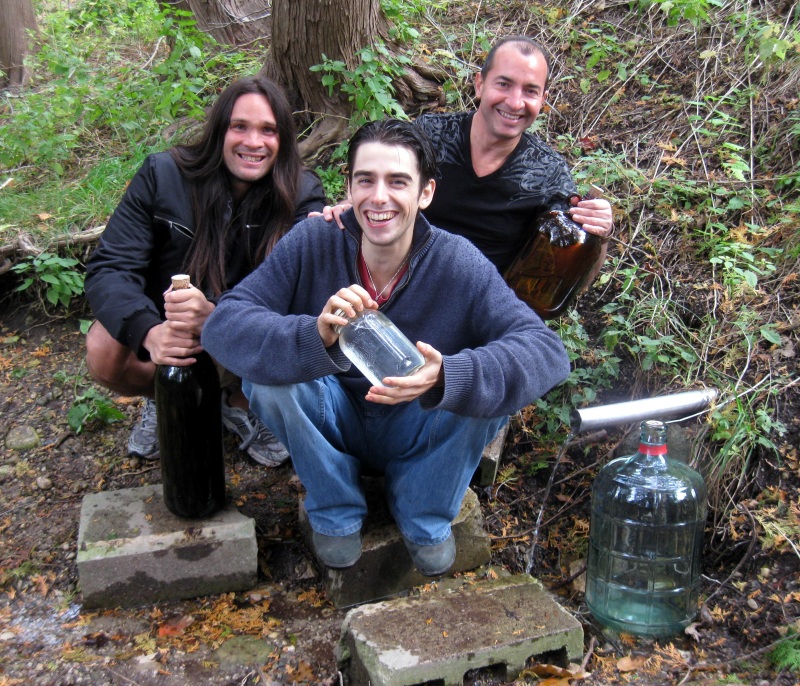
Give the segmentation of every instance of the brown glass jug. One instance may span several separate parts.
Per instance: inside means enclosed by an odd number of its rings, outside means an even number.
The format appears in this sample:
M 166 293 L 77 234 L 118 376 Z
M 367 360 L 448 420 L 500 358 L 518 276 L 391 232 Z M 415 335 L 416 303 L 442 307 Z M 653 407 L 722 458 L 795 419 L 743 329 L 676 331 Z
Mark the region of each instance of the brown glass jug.
M 603 241 L 598 236 L 588 233 L 565 212 L 554 210 L 537 217 L 530 237 L 505 274 L 505 280 L 519 298 L 527 304 L 544 320 L 560 316 L 588 283 L 598 262 L 603 257 Z M 602 191 L 594 188 L 588 197 L 599 197 Z

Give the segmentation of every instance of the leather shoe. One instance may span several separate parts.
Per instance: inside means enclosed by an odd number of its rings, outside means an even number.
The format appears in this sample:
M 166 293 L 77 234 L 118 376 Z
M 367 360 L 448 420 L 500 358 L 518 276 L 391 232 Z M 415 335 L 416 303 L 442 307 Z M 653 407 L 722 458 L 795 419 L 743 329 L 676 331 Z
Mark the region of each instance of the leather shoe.
M 432 577 L 442 575 L 450 569 L 456 559 L 456 544 L 451 531 L 449 538 L 441 543 L 433 545 L 418 545 L 404 538 L 405 544 L 410 554 L 415 566 L 422 575 Z
M 335 569 L 344 569 L 352 566 L 359 560 L 362 551 L 360 531 L 344 536 L 331 536 L 312 531 L 312 541 L 317 557 L 325 566 Z

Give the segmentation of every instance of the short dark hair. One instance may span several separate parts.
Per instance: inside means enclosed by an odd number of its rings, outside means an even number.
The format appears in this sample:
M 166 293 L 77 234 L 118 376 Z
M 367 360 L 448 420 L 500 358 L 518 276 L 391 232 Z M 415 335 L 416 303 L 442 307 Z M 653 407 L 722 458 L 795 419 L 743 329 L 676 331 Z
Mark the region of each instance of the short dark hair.
M 420 191 L 436 174 L 436 157 L 430 140 L 425 132 L 419 127 L 410 122 L 396 119 L 384 119 L 370 122 L 360 127 L 350 139 L 348 153 L 348 177 L 351 182 L 356 152 L 361 145 L 372 142 L 404 147 L 410 150 L 416 158 L 420 175 Z
M 547 74 L 544 88 L 546 90 L 550 80 L 552 65 L 552 57 L 549 51 L 541 44 L 533 39 L 523 35 L 510 35 L 500 39 L 493 45 L 488 54 L 481 69 L 481 74 L 484 79 L 492 68 L 497 50 L 502 46 L 510 43 L 515 45 L 521 54 L 527 56 L 533 54 L 540 54 L 544 57 L 547 67 Z

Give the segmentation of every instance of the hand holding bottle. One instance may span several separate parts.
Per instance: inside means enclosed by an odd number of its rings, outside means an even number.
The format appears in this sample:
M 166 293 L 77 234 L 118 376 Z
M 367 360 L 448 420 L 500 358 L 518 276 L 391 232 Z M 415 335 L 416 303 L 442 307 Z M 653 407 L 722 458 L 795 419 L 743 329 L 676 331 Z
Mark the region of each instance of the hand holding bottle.
M 202 350 L 199 337 L 178 328 L 171 321 L 166 321 L 151 328 L 146 335 L 142 345 L 148 350 L 151 359 L 156 365 L 187 366 L 193 364 L 197 361 L 193 356 L 199 354 Z
M 432 388 L 444 384 L 443 358 L 440 352 L 427 343 L 418 342 L 416 346 L 424 358 L 425 364 L 413 374 L 402 377 L 387 377 L 383 379 L 383 386 L 372 386 L 366 396 L 366 400 L 380 404 L 393 405 L 414 400 Z
M 167 320 L 173 323 L 177 330 L 189 332 L 199 339 L 202 329 L 208 317 L 214 309 L 215 305 L 206 298 L 202 291 L 193 286 L 177 289 L 172 286 L 164 293 L 165 305 L 165 311 Z
M 317 320 L 317 328 L 325 348 L 329 347 L 339 339 L 339 332 L 333 327 L 346 325 L 349 317 L 354 317 L 365 309 L 377 309 L 378 305 L 364 288 L 356 283 L 348 287 L 341 289 L 329 298 Z M 338 311 L 342 311 L 344 315 L 337 314 Z
M 568 211 L 571 218 L 580 225 L 584 231 L 596 235 L 602 239 L 607 239 L 613 234 L 613 211 L 610 203 L 604 196 L 604 192 L 600 187 L 592 185 L 588 194 L 582 198 L 574 194 L 570 199 L 572 206 Z

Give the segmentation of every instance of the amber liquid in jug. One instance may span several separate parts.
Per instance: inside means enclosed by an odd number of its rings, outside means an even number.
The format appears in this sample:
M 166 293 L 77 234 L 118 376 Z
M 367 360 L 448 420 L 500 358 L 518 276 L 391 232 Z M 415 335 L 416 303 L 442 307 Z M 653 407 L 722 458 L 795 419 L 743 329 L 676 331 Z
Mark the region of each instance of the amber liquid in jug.
M 580 291 L 587 285 L 595 266 L 602 255 L 603 243 L 599 237 L 583 230 L 566 212 L 550 211 L 537 218 L 530 238 L 505 274 L 505 280 L 520 299 L 531 307 L 541 318 L 548 319 L 560 316 L 574 300 Z M 602 197 L 602 190 L 593 185 L 588 197 Z

